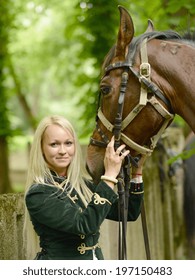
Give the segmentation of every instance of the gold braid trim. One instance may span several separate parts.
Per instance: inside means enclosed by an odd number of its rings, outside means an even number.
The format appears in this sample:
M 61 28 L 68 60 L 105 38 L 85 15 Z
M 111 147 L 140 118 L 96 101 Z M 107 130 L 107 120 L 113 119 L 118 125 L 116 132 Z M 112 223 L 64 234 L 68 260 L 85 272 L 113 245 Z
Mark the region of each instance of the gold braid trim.
M 96 245 L 87 247 L 85 244 L 86 243 L 81 243 L 81 245 L 77 247 L 77 250 L 81 253 L 79 254 L 83 254 L 88 250 L 93 250 L 97 248 L 97 247 L 100 248 L 100 246 L 98 242 Z
M 143 194 L 145 192 L 143 191 L 139 191 L 135 192 L 129 192 L 132 194 Z
M 109 203 L 111 206 L 112 204 L 108 199 L 100 197 L 96 192 L 94 195 L 95 200 L 94 198 L 94 204 L 98 205 L 99 204 L 103 205 L 104 203 L 105 205 L 105 202 Z

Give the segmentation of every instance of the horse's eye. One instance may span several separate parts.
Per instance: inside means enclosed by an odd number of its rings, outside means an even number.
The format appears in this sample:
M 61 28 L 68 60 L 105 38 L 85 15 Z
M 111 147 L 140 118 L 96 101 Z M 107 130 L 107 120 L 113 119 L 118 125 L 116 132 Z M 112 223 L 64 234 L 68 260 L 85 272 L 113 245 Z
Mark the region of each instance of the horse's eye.
M 101 87 L 100 90 L 103 95 L 106 95 L 110 93 L 111 91 L 111 87 L 105 86 L 103 87 Z

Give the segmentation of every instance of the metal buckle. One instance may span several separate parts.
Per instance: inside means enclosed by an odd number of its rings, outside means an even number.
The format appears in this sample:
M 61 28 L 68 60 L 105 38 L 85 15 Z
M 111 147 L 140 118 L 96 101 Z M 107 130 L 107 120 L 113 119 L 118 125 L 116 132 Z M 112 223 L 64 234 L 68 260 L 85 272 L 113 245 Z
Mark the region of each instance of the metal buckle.
M 142 63 L 140 66 L 140 75 L 141 75 L 147 78 L 150 76 L 151 72 L 151 68 L 149 63 Z

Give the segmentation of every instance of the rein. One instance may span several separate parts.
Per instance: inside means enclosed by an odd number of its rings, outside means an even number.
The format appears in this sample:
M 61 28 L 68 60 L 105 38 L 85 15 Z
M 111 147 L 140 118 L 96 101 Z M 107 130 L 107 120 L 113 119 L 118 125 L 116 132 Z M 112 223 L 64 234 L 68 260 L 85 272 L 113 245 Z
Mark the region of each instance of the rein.
M 158 100 L 156 97 L 160 98 L 166 105 L 172 113 L 172 109 L 170 103 L 166 98 L 158 87 L 150 81 L 150 64 L 148 63 L 147 50 L 147 39 L 144 39 L 141 45 L 141 61 L 140 70 L 138 73 L 133 69 L 131 60 L 129 58 L 129 53 L 127 56 L 127 61 L 121 61 L 111 64 L 105 68 L 105 75 L 110 71 L 119 68 L 125 68 L 122 74 L 117 113 L 115 119 L 115 123 L 113 124 L 105 117 L 100 107 L 97 114 L 96 128 L 102 140 L 97 140 L 93 138 L 90 139 L 90 144 L 101 147 L 106 147 L 109 141 L 109 139 L 99 126 L 97 121 L 99 119 L 107 130 L 111 132 L 115 137 L 115 149 L 120 145 L 120 141 L 122 141 L 128 146 L 140 154 L 151 155 L 160 137 L 168 125 L 170 121 L 174 118 L 174 114 L 170 113 Z M 141 111 L 148 103 L 151 104 L 155 109 L 164 119 L 164 121 L 160 129 L 156 135 L 151 138 L 151 143 L 150 147 L 145 147 L 138 144 L 126 136 L 123 131 Z M 118 176 L 119 211 L 119 259 L 127 259 L 126 238 L 127 222 L 128 202 L 130 183 L 130 168 L 131 163 L 135 165 L 137 164 L 136 160 L 129 155 L 126 158 Z M 141 85 L 140 96 L 139 102 L 127 116 L 125 119 L 122 119 L 123 109 L 129 74 L 130 70 L 138 79 Z M 150 252 L 147 227 L 145 213 L 144 202 L 142 205 L 141 216 L 147 259 L 150 259 Z M 148 93 L 150 92 L 154 93 L 152 97 L 148 99 Z M 122 224 L 122 230 L 121 227 L 121 222 Z
M 117 177 L 118 181 L 117 185 L 119 198 L 118 210 L 119 216 L 119 230 L 118 239 L 119 237 L 118 244 L 119 242 L 118 251 L 118 256 L 119 260 L 126 260 L 127 258 L 127 244 L 126 239 L 128 208 L 128 203 L 130 184 L 130 163 L 132 158 L 129 154 L 125 159 L 125 163 L 123 164 Z M 115 149 L 117 149 L 120 145 L 121 134 L 122 124 L 122 117 L 126 90 L 128 79 L 128 69 L 127 70 L 126 68 L 122 74 L 120 90 L 120 93 L 118 101 L 118 108 L 113 129 L 113 134 L 115 138 Z M 121 226 L 122 223 L 122 228 Z

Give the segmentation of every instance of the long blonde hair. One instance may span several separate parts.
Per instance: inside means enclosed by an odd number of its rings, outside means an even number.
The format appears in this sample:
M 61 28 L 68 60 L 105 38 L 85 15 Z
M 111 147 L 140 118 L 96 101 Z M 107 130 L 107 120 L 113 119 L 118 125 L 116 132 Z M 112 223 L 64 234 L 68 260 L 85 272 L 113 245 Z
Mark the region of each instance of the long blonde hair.
M 42 141 L 44 133 L 47 127 L 53 124 L 56 124 L 65 129 L 73 136 L 75 147 L 75 153 L 73 159 L 70 164 L 67 171 L 67 175 L 66 184 L 70 183 L 71 187 L 69 191 L 70 192 L 75 188 L 86 207 L 92 197 L 92 193 L 86 185 L 85 183 L 85 179 L 91 179 L 85 167 L 85 166 L 81 149 L 76 133 L 72 125 L 68 120 L 61 116 L 54 115 L 46 117 L 40 122 L 36 130 L 32 144 L 30 154 L 26 185 L 25 194 L 27 193 L 31 185 L 36 183 L 41 184 L 45 184 L 46 177 L 51 182 L 53 182 L 53 178 L 51 173 L 44 158 L 42 151 Z M 30 259 L 34 258 L 37 251 L 40 250 L 39 245 L 39 239 L 36 233 L 30 220 L 30 217 L 27 208 L 25 207 L 24 234 L 24 241 L 26 254 L 26 258 Z

